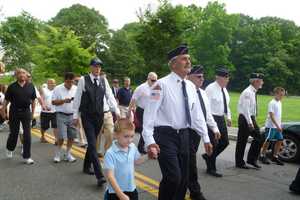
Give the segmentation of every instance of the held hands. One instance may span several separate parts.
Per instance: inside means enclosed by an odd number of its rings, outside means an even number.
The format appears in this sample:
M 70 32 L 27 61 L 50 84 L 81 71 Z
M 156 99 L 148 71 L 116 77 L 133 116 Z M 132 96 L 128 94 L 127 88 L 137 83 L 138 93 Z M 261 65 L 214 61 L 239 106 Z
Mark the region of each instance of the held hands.
M 147 147 L 147 151 L 149 159 L 157 159 L 158 157 L 159 152 L 160 154 L 160 149 L 158 145 L 156 144 L 151 144 Z
M 211 143 L 204 143 L 205 152 L 206 152 L 209 157 L 211 155 L 213 151 L 213 147 Z

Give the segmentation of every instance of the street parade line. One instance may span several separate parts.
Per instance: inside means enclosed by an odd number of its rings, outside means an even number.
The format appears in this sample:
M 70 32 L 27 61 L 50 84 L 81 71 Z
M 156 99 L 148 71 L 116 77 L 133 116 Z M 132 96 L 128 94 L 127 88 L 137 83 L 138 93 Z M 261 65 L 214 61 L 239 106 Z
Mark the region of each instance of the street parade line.
M 135 177 L 136 185 L 141 189 L 145 191 L 156 197 L 158 197 L 158 194 L 159 182 L 156 181 L 137 172 L 135 172 Z M 83 148 L 76 146 L 73 145 L 72 149 L 71 150 L 72 154 L 79 158 L 84 159 L 85 154 L 86 150 Z M 54 144 L 55 142 L 55 140 L 53 136 L 47 133 L 45 133 L 45 138 L 49 143 Z M 37 137 L 41 137 L 41 133 L 40 130 L 36 129 L 32 129 L 32 133 Z M 66 147 L 64 143 L 64 148 Z M 104 159 L 100 159 L 101 161 Z

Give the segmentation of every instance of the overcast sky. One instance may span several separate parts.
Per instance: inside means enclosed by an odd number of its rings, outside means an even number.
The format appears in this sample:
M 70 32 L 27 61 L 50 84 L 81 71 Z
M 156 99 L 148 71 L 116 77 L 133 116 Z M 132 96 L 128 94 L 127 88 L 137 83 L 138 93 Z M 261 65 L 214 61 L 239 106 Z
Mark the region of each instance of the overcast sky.
M 123 25 L 130 22 L 137 21 L 136 12 L 139 8 L 146 8 L 149 4 L 154 8 L 158 6 L 157 0 L 46 0 L 0 0 L 1 16 L 1 20 L 9 16 L 15 16 L 21 13 L 22 10 L 29 12 L 33 16 L 42 20 L 46 21 L 55 16 L 60 9 L 72 6 L 72 4 L 79 3 L 91 8 L 93 7 L 106 17 L 109 23 L 109 27 L 112 29 L 117 29 L 122 28 Z M 241 13 L 249 15 L 255 18 L 259 18 L 265 16 L 275 16 L 295 21 L 296 25 L 300 25 L 300 13 L 299 15 L 300 4 L 300 0 L 219 0 L 219 2 L 225 3 L 228 13 Z M 171 0 L 172 4 L 181 4 L 188 5 L 193 3 L 203 7 L 207 4 L 208 0 Z

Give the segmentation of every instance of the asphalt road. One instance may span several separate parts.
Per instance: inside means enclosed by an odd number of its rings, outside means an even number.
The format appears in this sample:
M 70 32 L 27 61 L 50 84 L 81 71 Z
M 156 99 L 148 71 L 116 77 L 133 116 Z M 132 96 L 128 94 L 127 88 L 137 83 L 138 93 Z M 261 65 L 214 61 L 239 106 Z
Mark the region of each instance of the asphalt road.
M 97 188 L 95 178 L 82 173 L 82 150 L 75 149 L 75 153 L 78 158 L 77 163 L 68 163 L 64 162 L 56 164 L 52 161 L 55 148 L 53 144 L 41 144 L 36 136 L 33 136 L 32 153 L 32 157 L 36 162 L 33 166 L 23 165 L 20 153 L 20 148 L 16 149 L 13 160 L 5 158 L 5 146 L 7 131 L 0 131 L 0 200 L 83 200 L 83 199 L 96 200 L 103 199 L 103 195 L 105 188 Z M 215 178 L 208 176 L 205 172 L 204 162 L 200 157 L 202 146 L 201 146 L 198 158 L 199 176 L 203 192 L 208 200 L 267 200 L 272 199 L 281 200 L 299 200 L 299 197 L 289 192 L 288 187 L 296 172 L 300 164 L 285 164 L 285 166 L 279 166 L 275 165 L 265 166 L 260 170 L 244 170 L 234 168 L 234 158 L 235 142 L 231 141 L 230 145 L 220 157 L 217 162 L 218 169 L 224 174 L 224 178 Z M 137 174 L 136 173 L 139 196 L 141 200 L 152 200 L 156 199 L 158 182 L 161 177 L 159 167 L 156 161 L 147 161 L 136 168 Z

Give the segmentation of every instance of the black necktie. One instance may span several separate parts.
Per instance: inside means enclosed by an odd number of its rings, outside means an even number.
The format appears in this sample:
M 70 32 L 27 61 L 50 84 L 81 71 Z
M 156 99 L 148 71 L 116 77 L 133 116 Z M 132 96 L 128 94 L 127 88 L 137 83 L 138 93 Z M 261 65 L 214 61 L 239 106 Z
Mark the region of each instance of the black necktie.
M 257 93 L 255 93 L 255 102 L 256 106 L 255 110 L 256 108 L 255 113 L 257 117 L 258 115 L 258 109 L 257 111 L 258 107 L 257 98 Z
M 188 124 L 189 125 L 191 125 L 191 118 L 189 106 L 188 99 L 188 97 L 186 89 L 186 85 L 185 81 L 182 81 L 182 88 L 184 99 L 185 106 L 186 116 Z
M 227 114 L 228 113 L 227 106 L 226 96 L 225 95 L 224 88 L 222 88 L 223 101 L 224 109 L 224 113 Z
M 200 102 L 202 110 L 205 120 L 205 122 L 207 117 L 206 114 L 206 110 L 202 95 L 201 94 L 201 93 L 198 89 L 197 92 Z
M 95 78 L 94 79 L 94 86 L 97 87 L 98 87 L 97 80 L 99 79 Z

